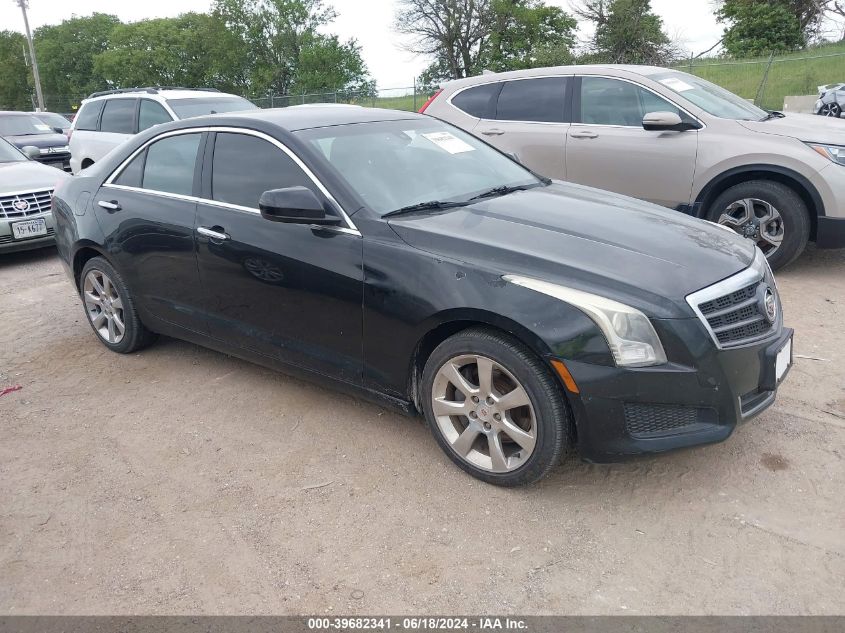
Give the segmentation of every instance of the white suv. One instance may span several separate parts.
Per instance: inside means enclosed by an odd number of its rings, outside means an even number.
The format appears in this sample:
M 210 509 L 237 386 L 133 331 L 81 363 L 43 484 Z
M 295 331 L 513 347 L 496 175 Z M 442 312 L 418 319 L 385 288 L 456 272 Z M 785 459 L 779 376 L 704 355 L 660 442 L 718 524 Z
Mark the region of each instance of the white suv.
M 135 134 L 154 125 L 175 120 L 216 113 L 258 109 L 255 105 L 243 98 L 208 88 L 198 89 L 162 87 L 147 87 L 104 91 L 94 93 L 84 100 L 69 132 L 71 157 L 70 162 L 71 170 L 75 174 L 99 160 L 114 148 Z

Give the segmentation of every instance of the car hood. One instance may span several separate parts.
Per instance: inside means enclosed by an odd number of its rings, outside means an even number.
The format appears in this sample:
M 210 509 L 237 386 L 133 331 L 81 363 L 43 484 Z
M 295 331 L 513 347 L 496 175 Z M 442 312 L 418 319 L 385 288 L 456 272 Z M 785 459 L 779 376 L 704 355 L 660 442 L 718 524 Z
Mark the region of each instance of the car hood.
M 755 132 L 791 137 L 802 141 L 832 144 L 845 145 L 845 127 L 841 121 L 827 117 L 807 114 L 788 114 L 784 117 L 764 121 L 737 121 L 745 128 Z
M 389 225 L 410 246 L 474 265 L 495 275 L 520 274 L 588 291 L 624 302 L 658 318 L 681 318 L 693 316 L 684 299 L 687 295 L 749 267 L 756 251 L 752 243 L 722 227 L 638 200 L 582 186 L 557 182 L 549 186 L 515 193 L 448 210 L 390 218 Z
M 57 182 L 70 177 L 67 173 L 52 167 L 33 161 L 22 161 L 20 162 L 0 162 L 0 196 L 10 193 L 26 192 L 54 188 Z
M 45 148 L 63 146 L 68 146 L 68 140 L 66 136 L 62 134 L 51 133 L 47 134 L 37 134 L 29 135 L 9 136 L 3 137 L 11 143 L 20 148 L 27 146 L 34 146 L 40 148 Z

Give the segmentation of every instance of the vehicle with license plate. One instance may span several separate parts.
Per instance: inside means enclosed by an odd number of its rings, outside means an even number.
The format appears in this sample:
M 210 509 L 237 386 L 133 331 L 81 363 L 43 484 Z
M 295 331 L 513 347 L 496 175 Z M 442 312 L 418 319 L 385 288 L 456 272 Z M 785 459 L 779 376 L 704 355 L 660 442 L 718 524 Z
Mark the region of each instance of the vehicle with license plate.
M 84 100 L 68 134 L 72 156 L 71 167 L 74 174 L 98 161 L 110 151 L 137 133 L 159 124 L 186 118 L 216 113 L 258 109 L 255 105 L 246 99 L 209 88 L 145 87 L 109 90 L 94 93 Z
M 539 480 L 574 446 L 585 460 L 606 461 L 724 440 L 742 423 L 770 406 L 791 363 L 792 331 L 784 325 L 777 288 L 765 256 L 753 243 L 720 226 L 624 196 L 543 178 L 468 133 L 433 118 L 412 113 L 347 106 L 300 107 L 211 116 L 165 124 L 142 133 L 58 189 L 54 198 L 58 251 L 98 341 L 115 352 L 130 353 L 154 341 L 156 332 L 188 340 L 277 369 L 318 380 L 409 413 L 422 412 L 443 451 L 464 470 L 493 485 L 517 485 Z
M 15 251 L 27 250 L 51 246 L 54 242 L 54 229 L 51 211 L 51 202 L 52 192 L 57 182 L 69 178 L 68 174 L 46 166 L 32 159 L 6 140 L 0 138 L 0 255 Z M 25 147 L 30 154 L 37 155 L 37 148 Z
M 628 195 L 723 224 L 756 243 L 775 270 L 791 263 L 811 240 L 820 248 L 845 248 L 845 127 L 839 122 L 810 115 L 766 111 L 700 77 L 667 68 L 627 65 L 583 65 L 494 73 L 448 82 L 420 110 L 469 131 L 505 152 L 516 154 L 525 165 L 544 175 Z
M 44 164 L 66 171 L 70 171 L 70 152 L 67 136 L 60 132 L 56 132 L 50 125 L 43 122 L 33 113 L 12 111 L 0 111 L 0 136 L 19 148 L 28 147 L 37 147 L 40 154 L 34 159 Z

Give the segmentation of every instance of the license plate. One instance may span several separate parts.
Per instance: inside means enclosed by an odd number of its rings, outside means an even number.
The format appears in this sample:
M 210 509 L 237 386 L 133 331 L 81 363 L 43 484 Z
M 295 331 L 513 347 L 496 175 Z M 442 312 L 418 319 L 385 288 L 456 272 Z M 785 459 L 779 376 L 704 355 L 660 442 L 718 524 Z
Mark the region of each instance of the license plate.
M 790 338 L 781 350 L 779 350 L 776 356 L 775 365 L 776 381 L 779 383 L 782 379 L 791 365 L 792 359 L 792 339 Z
M 23 239 L 47 235 L 47 228 L 45 218 L 38 218 L 31 220 L 13 223 L 11 224 L 14 239 Z

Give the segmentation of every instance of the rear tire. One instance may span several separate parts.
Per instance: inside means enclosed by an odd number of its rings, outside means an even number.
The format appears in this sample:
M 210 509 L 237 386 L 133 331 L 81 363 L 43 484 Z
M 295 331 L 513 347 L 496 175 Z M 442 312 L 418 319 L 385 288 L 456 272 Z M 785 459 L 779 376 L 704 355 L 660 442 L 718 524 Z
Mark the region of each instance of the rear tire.
M 538 481 L 559 463 L 571 440 L 571 419 L 561 388 L 547 366 L 526 347 L 512 337 L 492 329 L 473 328 L 456 334 L 439 345 L 427 360 L 421 380 L 419 400 L 430 428 L 440 446 L 453 462 L 473 476 L 488 483 L 503 486 L 525 485 Z
M 791 188 L 778 182 L 766 180 L 755 180 L 738 184 L 724 191 L 711 205 L 707 214 L 707 219 L 727 226 L 743 236 L 753 240 L 766 255 L 772 269 L 783 268 L 797 258 L 803 251 L 808 241 L 810 232 L 810 218 L 807 206 L 801 197 Z
M 151 344 L 157 336 L 145 327 L 138 316 L 132 296 L 121 276 L 104 257 L 94 257 L 87 261 L 80 274 L 79 282 L 80 292 L 86 316 L 88 321 L 101 343 L 114 352 L 126 354 L 139 350 Z

